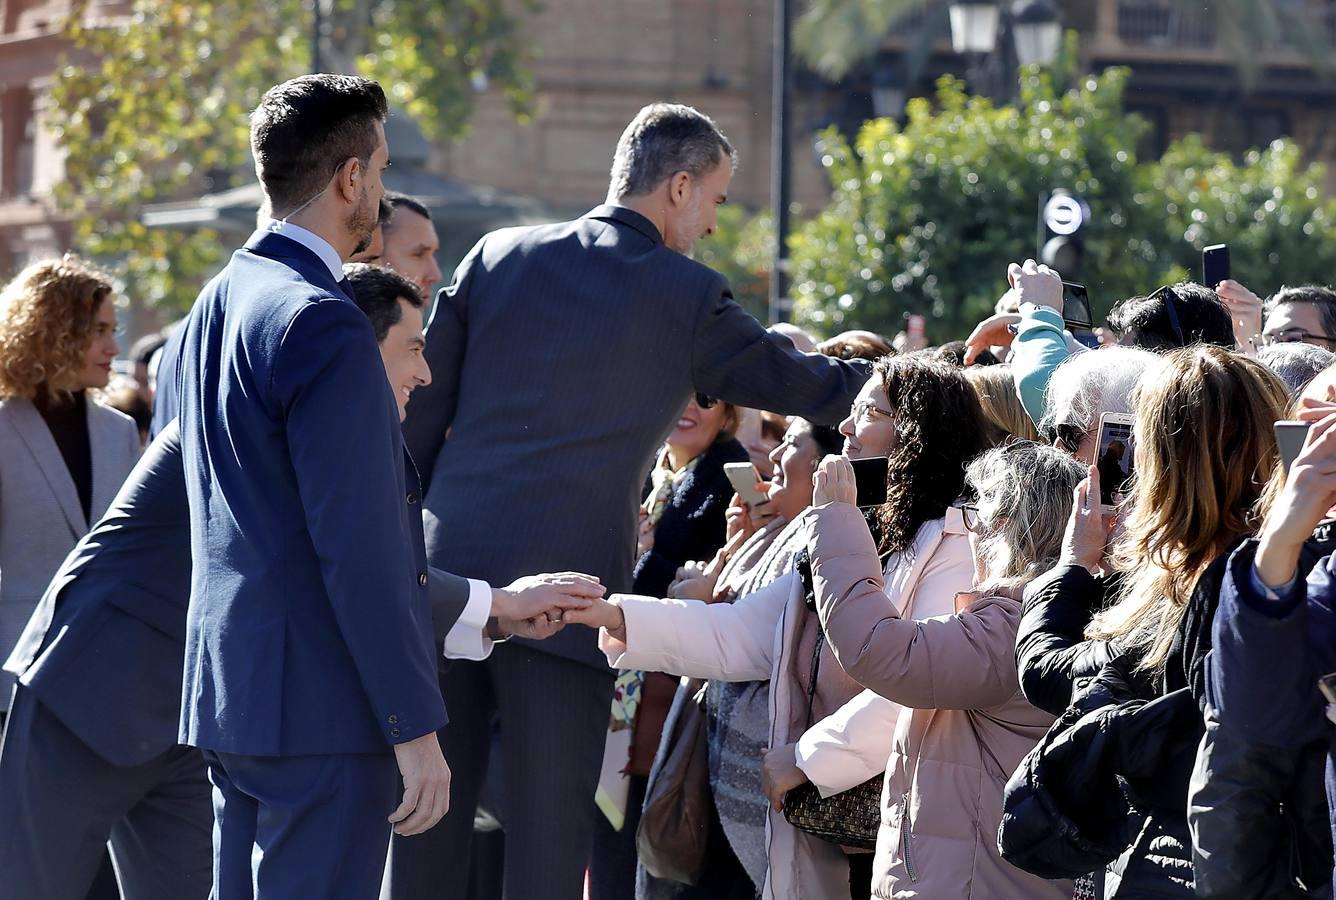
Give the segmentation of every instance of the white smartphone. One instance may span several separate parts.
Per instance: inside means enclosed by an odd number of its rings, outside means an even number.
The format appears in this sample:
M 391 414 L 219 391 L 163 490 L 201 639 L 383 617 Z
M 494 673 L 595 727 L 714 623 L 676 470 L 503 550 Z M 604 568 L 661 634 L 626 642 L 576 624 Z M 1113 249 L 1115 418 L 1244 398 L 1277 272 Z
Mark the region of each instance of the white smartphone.
M 1282 420 L 1274 423 L 1273 427 L 1283 468 L 1287 473 L 1303 449 L 1312 423 L 1289 420 Z
M 756 488 L 757 483 L 763 481 L 753 463 L 734 462 L 724 464 L 724 470 L 727 478 L 743 502 L 748 506 L 754 508 L 768 501 L 768 496 Z
M 1127 488 L 1134 471 L 1134 438 L 1132 430 L 1134 418 L 1131 414 L 1105 413 L 1100 418 L 1099 440 L 1096 451 L 1095 464 L 1099 472 L 1101 491 L 1101 503 L 1105 512 L 1113 512 Z

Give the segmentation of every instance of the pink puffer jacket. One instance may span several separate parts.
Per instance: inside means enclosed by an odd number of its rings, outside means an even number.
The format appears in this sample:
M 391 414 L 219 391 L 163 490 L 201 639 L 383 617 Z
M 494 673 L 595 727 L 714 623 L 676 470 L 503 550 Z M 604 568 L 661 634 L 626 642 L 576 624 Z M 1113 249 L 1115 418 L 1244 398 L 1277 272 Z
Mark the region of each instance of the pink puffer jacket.
M 900 618 L 895 598 L 887 596 L 875 545 L 861 513 L 849 503 L 831 503 L 814 511 L 809 542 L 820 618 L 839 662 L 857 682 L 911 710 L 900 717 L 886 773 L 882 819 L 874 865 L 873 896 L 885 900 L 914 897 L 939 900 L 1071 898 L 1072 882 L 1045 881 L 1011 866 L 1000 858 L 996 846 L 1004 783 L 1023 757 L 1043 735 L 1054 718 L 1028 704 L 1019 691 L 1014 648 L 1021 604 L 1007 597 L 958 596 L 955 614 L 918 620 Z M 959 509 L 948 510 L 948 531 L 960 518 Z

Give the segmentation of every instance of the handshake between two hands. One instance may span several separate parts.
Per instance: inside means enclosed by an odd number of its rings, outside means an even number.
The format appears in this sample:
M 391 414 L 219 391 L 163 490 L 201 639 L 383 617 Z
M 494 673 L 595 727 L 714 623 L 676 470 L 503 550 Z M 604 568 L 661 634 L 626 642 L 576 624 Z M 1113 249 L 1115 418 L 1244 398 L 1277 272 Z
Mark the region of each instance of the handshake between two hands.
M 564 572 L 527 576 L 516 580 L 505 588 L 493 589 L 491 615 L 495 622 L 489 626 L 489 636 L 499 640 L 515 636 L 542 641 L 556 634 L 568 624 L 582 624 L 594 628 L 606 626 L 613 627 L 620 618 L 620 610 L 603 600 L 606 590 L 596 577 L 574 572 Z

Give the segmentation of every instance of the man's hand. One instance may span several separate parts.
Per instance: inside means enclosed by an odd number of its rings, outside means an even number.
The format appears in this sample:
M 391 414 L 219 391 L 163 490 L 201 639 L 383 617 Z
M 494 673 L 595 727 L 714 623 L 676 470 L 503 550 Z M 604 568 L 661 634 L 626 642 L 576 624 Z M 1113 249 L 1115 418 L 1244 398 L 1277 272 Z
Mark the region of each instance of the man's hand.
M 784 795 L 789 791 L 810 780 L 796 763 L 796 743 L 789 743 L 766 751 L 763 758 L 762 771 L 762 783 L 763 791 L 776 812 L 782 812 Z
M 1237 281 L 1227 279 L 1217 286 L 1207 285 L 1215 290 L 1219 298 L 1228 309 L 1236 341 L 1239 351 L 1250 356 L 1255 356 L 1260 347 L 1260 335 L 1263 324 L 1262 310 L 1263 306 L 1261 299 L 1249 289 Z
M 587 608 L 593 600 L 603 597 L 606 591 L 596 577 L 572 572 L 561 572 L 522 577 L 503 589 L 493 589 L 491 616 L 508 621 L 527 621 L 551 612 L 548 618 L 560 622 L 562 611 Z
M 625 616 L 619 605 L 600 599 L 586 609 L 572 610 L 566 613 L 565 622 L 573 624 L 583 624 L 595 629 L 602 628 L 606 629 L 611 637 L 624 643 L 627 641 Z
M 849 459 L 839 455 L 828 455 L 821 462 L 814 477 L 813 506 L 817 507 L 834 502 L 857 503 L 857 489 L 854 471 Z
M 1303 449 L 1290 468 L 1285 487 L 1262 527 L 1255 562 L 1257 573 L 1265 584 L 1277 587 L 1293 579 L 1303 545 L 1336 502 L 1336 409 L 1305 400 L 1305 408 L 1300 413 L 1300 419 L 1313 422 Z
M 1016 314 L 1002 313 L 987 318 L 974 328 L 967 340 L 967 347 L 964 361 L 966 366 L 972 365 L 980 353 L 993 347 L 1010 347 L 1016 337 L 1009 328 L 1020 323 L 1022 317 Z
M 395 758 L 405 786 L 402 803 L 389 818 L 397 834 L 406 836 L 422 833 L 433 827 L 448 811 L 451 773 L 442 753 L 436 733 L 430 732 L 420 737 L 394 746 Z
M 1064 309 L 1063 287 L 1059 274 L 1045 265 L 1038 264 L 1032 259 L 1028 259 L 1022 264 L 1011 263 L 1008 267 L 1008 279 L 1020 304 L 1030 303 L 1039 306 L 1047 306 L 1053 308 L 1062 316 Z

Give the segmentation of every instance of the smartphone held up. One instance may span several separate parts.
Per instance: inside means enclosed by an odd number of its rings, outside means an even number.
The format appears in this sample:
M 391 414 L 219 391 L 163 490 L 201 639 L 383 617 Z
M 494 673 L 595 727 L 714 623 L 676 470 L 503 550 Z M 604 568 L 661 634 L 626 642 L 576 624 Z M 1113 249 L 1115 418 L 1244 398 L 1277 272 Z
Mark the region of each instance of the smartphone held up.
M 1101 502 L 1104 512 L 1112 512 L 1129 489 L 1134 470 L 1135 443 L 1132 429 L 1133 416 L 1129 414 L 1105 413 L 1100 420 L 1099 440 L 1096 451 L 1095 464 L 1099 474 Z

